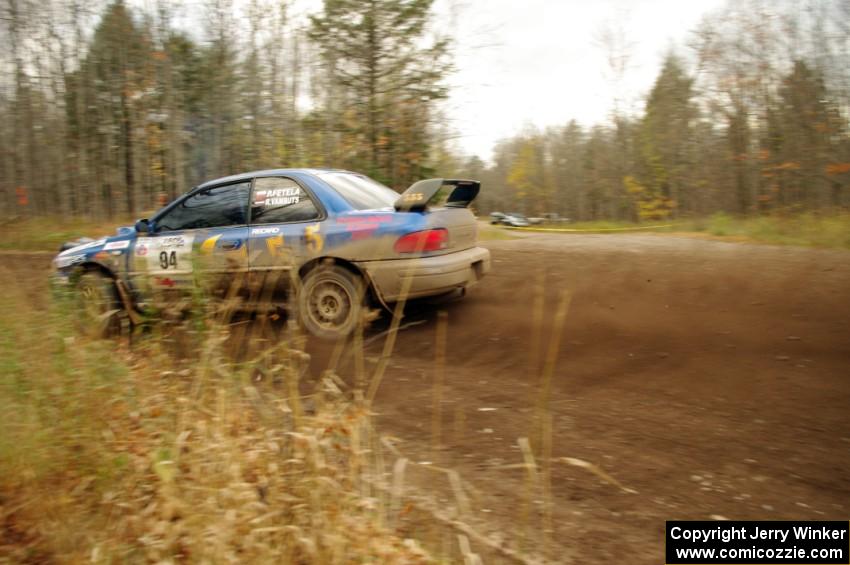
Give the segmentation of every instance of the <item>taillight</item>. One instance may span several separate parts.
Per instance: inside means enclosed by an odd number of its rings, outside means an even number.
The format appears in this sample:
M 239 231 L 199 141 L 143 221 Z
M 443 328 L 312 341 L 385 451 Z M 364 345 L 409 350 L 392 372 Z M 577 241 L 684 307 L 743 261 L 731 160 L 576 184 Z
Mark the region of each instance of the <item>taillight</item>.
M 436 251 L 444 249 L 448 247 L 448 233 L 446 229 L 439 228 L 410 233 L 399 238 L 396 242 L 394 248 L 397 253 L 411 253 Z

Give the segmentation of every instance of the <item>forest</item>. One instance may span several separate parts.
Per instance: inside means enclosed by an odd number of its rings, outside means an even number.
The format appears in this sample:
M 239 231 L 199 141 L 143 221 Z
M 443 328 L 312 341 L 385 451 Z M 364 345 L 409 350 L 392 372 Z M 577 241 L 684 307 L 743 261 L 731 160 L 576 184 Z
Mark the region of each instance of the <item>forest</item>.
M 463 154 L 445 114 L 454 45 L 449 34 L 441 33 L 432 0 L 325 0 L 314 13 L 295 13 L 289 0 L 207 0 L 195 9 L 188 24 L 166 0 L 145 4 L 72 0 L 2 0 L 0 69 L 0 217 L 11 219 L 38 216 L 88 217 L 94 219 L 135 217 L 214 177 L 256 169 L 283 167 L 333 167 L 360 171 L 400 191 L 419 178 L 461 176 L 483 180 L 479 212 L 518 210 L 527 214 L 551 213 L 576 220 L 648 221 L 709 215 L 719 211 L 740 215 L 835 210 L 850 205 L 850 70 L 850 4 L 833 0 L 801 3 L 739 2 L 707 14 L 682 45 L 670 45 L 650 92 L 629 94 L 638 104 L 615 104 L 606 122 L 590 125 L 573 122 L 541 129 L 530 127 L 495 145 L 492 156 Z M 596 47 L 607 51 L 612 89 L 616 89 L 629 60 L 629 43 L 609 37 Z

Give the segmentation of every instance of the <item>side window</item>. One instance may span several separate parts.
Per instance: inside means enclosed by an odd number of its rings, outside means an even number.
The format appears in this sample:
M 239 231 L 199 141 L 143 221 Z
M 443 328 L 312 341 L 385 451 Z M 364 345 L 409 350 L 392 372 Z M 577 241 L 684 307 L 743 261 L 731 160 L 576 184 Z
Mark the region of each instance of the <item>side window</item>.
M 248 200 L 250 192 L 250 181 L 236 184 L 209 188 L 190 196 L 157 220 L 158 229 L 164 231 L 217 227 L 233 225 L 243 225 L 247 223 L 246 213 Z
M 253 198 L 251 205 L 251 220 L 253 224 L 262 224 L 296 222 L 313 220 L 319 217 L 319 211 L 310 197 L 294 180 L 282 177 L 263 177 L 255 179 Z

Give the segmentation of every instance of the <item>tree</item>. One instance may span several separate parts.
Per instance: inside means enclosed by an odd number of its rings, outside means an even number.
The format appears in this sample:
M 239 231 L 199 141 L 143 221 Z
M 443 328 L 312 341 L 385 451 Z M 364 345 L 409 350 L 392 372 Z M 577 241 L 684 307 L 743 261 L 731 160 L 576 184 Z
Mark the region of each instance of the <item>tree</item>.
M 776 180 L 775 190 L 765 196 L 774 197 L 776 192 L 783 192 L 781 200 L 805 202 L 812 208 L 840 205 L 840 184 L 828 177 L 828 164 L 842 161 L 836 141 L 847 135 L 840 115 L 831 102 L 822 76 L 802 61 L 797 61 L 789 75 L 783 79 L 780 91 L 778 108 L 772 113 L 774 134 L 770 162 L 772 166 L 769 171 Z
M 582 149 L 585 139 L 584 131 L 576 121 L 572 120 L 564 128 L 559 128 L 553 132 L 551 141 L 553 154 L 554 182 L 556 186 L 557 212 L 572 218 L 583 218 L 585 213 L 585 184 L 583 179 L 581 163 Z
M 534 137 L 519 140 L 519 147 L 517 155 L 508 174 L 507 181 L 514 191 L 515 199 L 519 201 L 523 213 L 539 212 L 542 208 L 540 200 L 544 193 L 544 171 L 541 147 L 538 139 Z
M 683 69 L 681 61 L 670 53 L 665 60 L 660 73 L 647 99 L 645 114 L 638 131 L 639 162 L 637 179 L 631 178 L 627 182 L 627 190 L 637 197 L 639 218 L 662 219 L 674 214 L 678 207 L 689 209 L 689 172 L 693 165 L 693 158 L 689 149 L 692 142 L 692 123 L 696 112 L 691 100 L 693 82 Z
M 120 211 L 134 216 L 137 210 L 136 169 L 136 132 L 140 103 L 153 85 L 149 38 L 136 26 L 123 2 L 119 0 L 109 6 L 96 29 L 88 52 L 79 70 L 69 83 L 74 86 L 88 82 L 88 88 L 72 91 L 68 106 L 71 113 L 69 117 L 81 140 L 88 145 L 95 185 L 99 188 L 96 200 L 102 204 L 107 215 L 111 217 Z M 120 208 L 116 196 L 123 191 L 124 205 Z M 75 96 L 83 96 L 82 103 L 76 103 Z
M 425 161 L 427 141 L 417 133 L 428 128 L 431 103 L 446 96 L 446 90 L 441 81 L 449 70 L 447 39 L 436 39 L 423 47 L 426 28 L 431 18 L 431 0 L 325 0 L 322 13 L 311 17 L 310 38 L 319 45 L 324 63 L 328 71 L 332 89 L 341 89 L 346 103 L 341 107 L 328 101 L 328 109 L 333 111 L 347 141 L 353 148 L 348 159 L 353 166 L 365 169 L 378 178 L 398 186 L 412 180 L 415 169 L 400 170 L 392 165 L 399 159 L 411 162 Z

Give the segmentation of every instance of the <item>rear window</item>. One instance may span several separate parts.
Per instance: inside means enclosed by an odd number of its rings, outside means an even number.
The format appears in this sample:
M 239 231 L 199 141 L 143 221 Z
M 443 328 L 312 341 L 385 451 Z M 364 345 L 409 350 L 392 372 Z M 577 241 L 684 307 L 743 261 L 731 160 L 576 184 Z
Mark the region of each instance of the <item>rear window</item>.
M 326 172 L 317 174 L 317 176 L 333 188 L 354 208 L 360 210 L 366 210 L 386 208 L 391 208 L 399 196 L 397 192 L 365 176 L 349 173 Z

